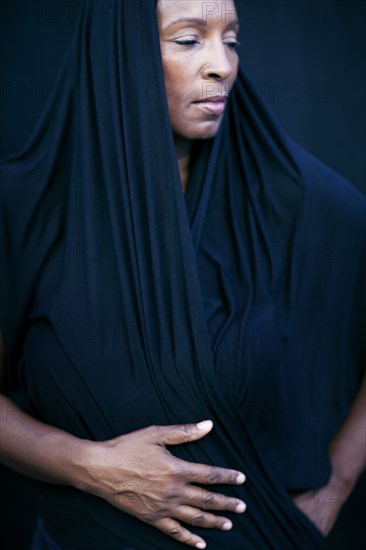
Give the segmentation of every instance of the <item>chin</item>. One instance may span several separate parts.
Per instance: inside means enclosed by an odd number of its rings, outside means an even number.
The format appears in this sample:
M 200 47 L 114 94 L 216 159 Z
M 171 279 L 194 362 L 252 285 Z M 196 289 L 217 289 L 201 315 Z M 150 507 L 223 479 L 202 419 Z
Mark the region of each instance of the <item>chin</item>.
M 206 122 L 206 128 L 202 127 L 194 131 L 189 133 L 189 137 L 187 134 L 187 139 L 192 139 L 190 140 L 197 139 L 210 139 L 214 137 L 217 133 L 219 129 L 221 124 L 221 119 L 220 122 L 217 122 L 213 123 L 211 121 L 208 125 Z
M 213 130 L 207 130 L 206 132 L 202 132 L 198 135 L 196 139 L 211 139 L 215 137 L 218 132 L 219 128 L 219 126 Z

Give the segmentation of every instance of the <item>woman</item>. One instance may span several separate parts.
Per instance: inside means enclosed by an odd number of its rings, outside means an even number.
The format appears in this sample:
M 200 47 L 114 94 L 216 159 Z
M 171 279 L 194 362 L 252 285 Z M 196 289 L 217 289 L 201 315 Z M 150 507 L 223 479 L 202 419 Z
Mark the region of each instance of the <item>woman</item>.
M 176 549 L 186 546 L 201 548 L 315 548 L 323 546 L 342 504 L 364 466 L 361 438 L 366 387 L 361 381 L 364 356 L 362 334 L 365 315 L 364 200 L 352 186 L 297 146 L 280 130 L 247 81 L 235 51 L 239 29 L 233 0 L 214 5 L 202 0 L 123 0 L 84 3 L 72 44 L 49 102 L 25 149 L 2 163 L 2 248 L 7 267 L 1 271 L 1 316 L 10 398 L 18 391 L 26 400 L 21 409 L 8 397 L 2 396 L 2 462 L 42 481 L 42 520 L 33 548 L 89 549 Z M 337 502 L 328 507 L 315 491 L 330 482 L 336 484 Z M 219 103 L 205 105 L 212 96 L 219 96 Z M 201 430 L 194 423 L 210 418 Z

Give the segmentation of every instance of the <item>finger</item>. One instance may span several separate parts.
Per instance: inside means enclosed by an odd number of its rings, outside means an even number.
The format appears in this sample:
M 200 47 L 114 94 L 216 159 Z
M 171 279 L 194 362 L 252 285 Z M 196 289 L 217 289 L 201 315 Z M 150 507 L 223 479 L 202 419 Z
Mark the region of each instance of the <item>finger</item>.
M 198 424 L 184 424 L 164 426 L 152 426 L 147 429 L 151 432 L 152 440 L 155 442 L 164 445 L 174 445 L 196 440 L 201 438 L 206 435 L 212 429 L 213 425 L 212 421 L 208 420 Z
M 246 509 L 246 504 L 241 500 L 237 498 L 228 496 L 218 493 L 208 491 L 205 489 L 193 486 L 188 486 L 183 491 L 181 501 L 186 504 L 202 510 L 208 510 L 223 511 L 237 513 L 243 513 Z
M 203 511 L 197 508 L 191 507 L 192 506 L 181 505 L 174 513 L 174 517 L 179 520 L 196 527 L 213 528 L 220 529 L 226 531 L 231 529 L 233 525 L 231 521 L 227 518 Z
M 160 529 L 162 532 L 178 541 L 183 543 L 189 546 L 202 549 L 206 547 L 205 541 L 200 537 L 191 532 L 174 519 L 170 518 L 166 518 L 162 520 L 159 520 L 153 524 L 156 528 Z
M 191 482 L 214 485 L 219 484 L 226 484 L 235 485 L 242 484 L 246 478 L 242 472 L 230 469 L 198 463 L 192 463 L 180 459 L 176 459 L 176 465 L 180 468 L 178 473 L 183 475 L 185 479 L 187 479 Z

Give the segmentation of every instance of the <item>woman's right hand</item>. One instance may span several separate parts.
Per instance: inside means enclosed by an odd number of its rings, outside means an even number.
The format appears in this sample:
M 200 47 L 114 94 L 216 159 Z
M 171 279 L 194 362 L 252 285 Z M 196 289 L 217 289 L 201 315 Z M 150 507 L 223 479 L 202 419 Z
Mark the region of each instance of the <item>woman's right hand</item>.
M 205 421 L 201 429 L 195 424 L 190 424 L 163 426 L 153 426 L 126 434 L 109 441 L 92 443 L 89 449 L 89 458 L 87 462 L 87 475 L 88 481 L 77 488 L 98 495 L 116 507 L 155 527 L 167 535 L 178 541 L 197 548 L 205 548 L 205 541 L 183 526 L 181 522 L 195 526 L 228 530 L 233 526 L 229 519 L 207 512 L 207 510 L 236 512 L 240 513 L 244 511 L 246 506 L 242 501 L 195 486 L 194 483 L 205 484 L 242 484 L 245 480 L 244 474 L 238 471 L 202 464 L 187 462 L 176 457 L 167 450 L 166 445 L 175 445 L 202 439 L 213 427 L 212 421 Z

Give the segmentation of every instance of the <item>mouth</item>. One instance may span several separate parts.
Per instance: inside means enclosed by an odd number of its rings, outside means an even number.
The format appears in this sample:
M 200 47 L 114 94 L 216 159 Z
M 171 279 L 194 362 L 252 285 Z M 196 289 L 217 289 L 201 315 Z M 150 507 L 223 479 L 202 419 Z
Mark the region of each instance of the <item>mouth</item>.
M 202 99 L 197 100 L 193 101 L 193 103 L 206 102 L 204 103 L 210 102 L 214 103 L 221 102 L 226 102 L 228 98 L 229 94 L 228 93 L 220 95 L 218 94 L 214 96 L 208 96 Z
M 192 103 L 207 112 L 211 114 L 220 115 L 224 112 L 228 96 L 226 95 L 223 96 L 218 95 L 214 96 L 208 97 L 202 100 L 193 101 Z

